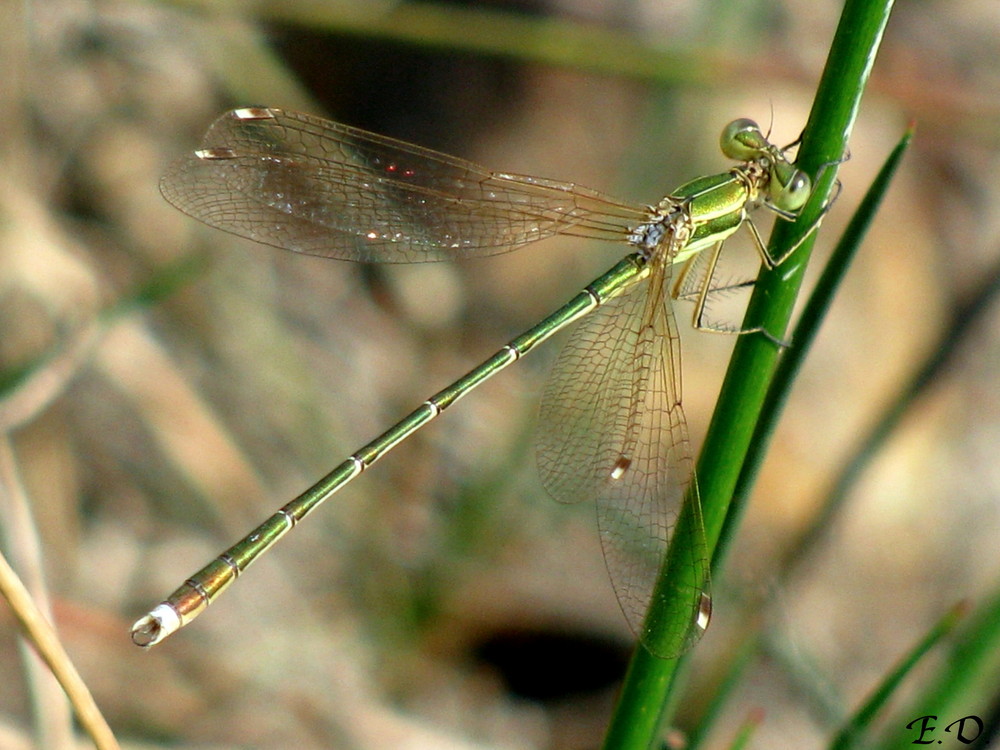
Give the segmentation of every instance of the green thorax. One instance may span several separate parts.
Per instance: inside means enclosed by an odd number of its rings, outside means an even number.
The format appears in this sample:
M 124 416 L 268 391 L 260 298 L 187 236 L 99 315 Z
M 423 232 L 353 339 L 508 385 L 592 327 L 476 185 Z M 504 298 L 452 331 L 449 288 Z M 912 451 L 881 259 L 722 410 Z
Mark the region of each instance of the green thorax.
M 680 186 L 662 201 L 685 205 L 693 227 L 692 237 L 673 259 L 673 263 L 681 262 L 709 246 L 722 241 L 735 232 L 747 217 L 747 207 L 756 197 L 759 188 L 734 171 L 696 178 Z

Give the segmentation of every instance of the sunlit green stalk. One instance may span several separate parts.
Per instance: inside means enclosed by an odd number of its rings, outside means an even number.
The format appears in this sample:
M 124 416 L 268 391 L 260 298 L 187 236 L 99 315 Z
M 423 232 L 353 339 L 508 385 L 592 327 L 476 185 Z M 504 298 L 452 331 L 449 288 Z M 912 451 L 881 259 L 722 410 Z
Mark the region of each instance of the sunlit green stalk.
M 804 227 L 811 227 L 824 209 L 836 179 L 836 164 L 846 151 L 847 143 L 892 5 L 892 1 L 847 0 L 842 14 L 802 141 L 798 164 L 811 175 L 823 170 L 812 200 L 795 224 L 778 223 L 770 245 L 772 257 L 780 257 L 799 240 Z M 719 537 L 780 349 L 769 337 L 750 334 L 737 342 L 698 464 L 698 475 L 708 544 L 713 549 Z M 680 660 L 659 660 L 640 647 L 634 653 L 604 745 L 605 750 L 645 750 L 657 744 Z M 813 239 L 809 237 L 779 269 L 761 274 L 748 308 L 745 328 L 762 327 L 778 338 L 785 332 L 801 284 Z

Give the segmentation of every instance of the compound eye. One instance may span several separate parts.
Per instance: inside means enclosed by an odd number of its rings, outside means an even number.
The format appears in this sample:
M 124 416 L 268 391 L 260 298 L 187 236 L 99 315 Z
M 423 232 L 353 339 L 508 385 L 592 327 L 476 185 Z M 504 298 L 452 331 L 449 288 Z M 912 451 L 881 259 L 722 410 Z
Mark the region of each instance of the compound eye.
M 780 210 L 793 212 L 798 210 L 806 203 L 811 193 L 811 180 L 807 174 L 791 166 L 784 169 L 775 168 L 775 174 L 771 184 L 771 203 Z
M 723 153 L 729 158 L 739 161 L 749 161 L 759 156 L 769 145 L 756 122 L 746 118 L 741 118 L 731 122 L 723 129 L 720 139 L 720 146 Z

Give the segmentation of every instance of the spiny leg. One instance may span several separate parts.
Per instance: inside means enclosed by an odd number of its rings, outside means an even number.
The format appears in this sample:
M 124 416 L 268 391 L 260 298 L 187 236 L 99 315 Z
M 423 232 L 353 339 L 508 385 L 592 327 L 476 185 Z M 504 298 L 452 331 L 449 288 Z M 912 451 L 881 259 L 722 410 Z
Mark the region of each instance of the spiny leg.
M 709 320 L 706 313 L 710 296 L 751 287 L 756 283 L 753 279 L 749 279 L 730 284 L 714 285 L 715 277 L 724 242 L 720 242 L 713 245 L 707 250 L 692 256 L 683 264 L 671 289 L 671 298 L 692 302 L 694 307 L 692 314 L 692 327 L 697 330 L 721 333 L 736 334 L 751 332 L 742 330 L 735 326 L 716 323 Z
M 671 290 L 671 298 L 693 301 L 692 327 L 700 331 L 740 335 L 752 333 L 760 333 L 780 347 L 788 347 L 788 343 L 773 335 L 762 326 L 744 328 L 736 326 L 716 323 L 708 319 L 706 312 L 710 296 L 730 291 L 752 287 L 756 282 L 752 279 L 741 281 L 736 283 L 717 286 L 713 283 L 725 241 L 712 245 L 708 252 L 706 266 L 697 287 L 692 287 L 691 276 L 702 254 L 693 256 L 686 261 L 678 273 L 678 277 Z M 765 265 L 770 268 L 769 257 L 756 229 L 748 219 L 749 228 L 759 255 Z

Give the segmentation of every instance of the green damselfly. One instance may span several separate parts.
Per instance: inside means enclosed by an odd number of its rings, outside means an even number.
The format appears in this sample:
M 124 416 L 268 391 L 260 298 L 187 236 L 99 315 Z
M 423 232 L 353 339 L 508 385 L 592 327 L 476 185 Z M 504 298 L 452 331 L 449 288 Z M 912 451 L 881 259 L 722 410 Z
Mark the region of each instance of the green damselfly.
M 308 115 L 271 108 L 243 108 L 225 113 L 211 126 L 200 148 L 171 167 L 161 180 L 161 192 L 176 208 L 214 227 L 276 247 L 343 260 L 400 263 L 461 259 L 498 254 L 558 234 L 618 241 L 630 245 L 633 251 L 562 307 L 410 413 L 206 566 L 132 627 L 133 640 L 144 647 L 158 643 L 201 613 L 239 574 L 307 514 L 450 405 L 553 334 L 586 315 L 559 355 L 542 401 L 537 440 L 538 466 L 544 488 L 559 502 L 595 501 L 607 568 L 620 605 L 632 629 L 655 654 L 672 658 L 696 640 L 707 626 L 710 611 L 708 555 L 680 394 L 680 356 L 670 298 L 689 297 L 695 300 L 695 326 L 699 327 L 722 243 L 741 226 L 747 226 L 764 263 L 772 267 L 784 258 L 771 259 L 747 213 L 761 203 L 784 219 L 794 219 L 811 194 L 811 181 L 747 118 L 727 124 L 721 138 L 722 152 L 739 163 L 728 171 L 686 182 L 654 206 L 634 206 L 571 183 L 488 170 L 465 160 Z M 682 592 L 684 629 L 654 643 L 645 637 L 643 618 L 684 501 L 698 538 L 682 552 L 691 574 Z M 682 264 L 677 280 L 671 283 L 673 265 Z

